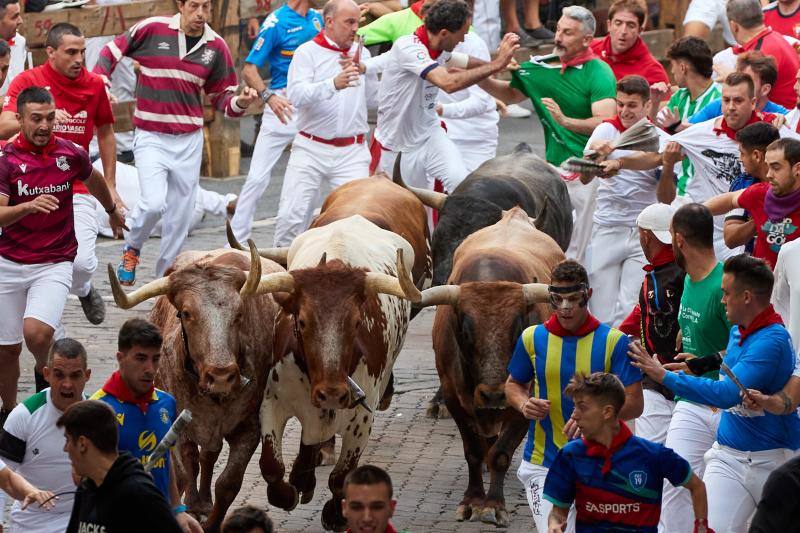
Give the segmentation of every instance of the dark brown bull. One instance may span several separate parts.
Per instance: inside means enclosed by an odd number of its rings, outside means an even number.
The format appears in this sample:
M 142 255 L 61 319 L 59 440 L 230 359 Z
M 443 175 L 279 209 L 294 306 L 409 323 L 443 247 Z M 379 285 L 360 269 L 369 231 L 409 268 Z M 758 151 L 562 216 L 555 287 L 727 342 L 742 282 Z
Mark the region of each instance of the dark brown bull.
M 155 280 L 126 296 L 109 264 L 109 277 L 117 306 L 127 309 L 153 297 L 159 296 L 149 318 L 161 329 L 164 339 L 161 364 L 155 384 L 176 397 L 178 411 L 187 408 L 193 413 L 193 420 L 179 437 L 175 465 L 180 490 L 186 490 L 189 511 L 204 519 L 205 531 L 217 532 L 229 507 L 240 490 L 245 470 L 260 440 L 258 413 L 272 360 L 274 322 L 278 308 L 272 296 L 254 294 L 262 272 L 271 273 L 284 271 L 279 265 L 257 256 L 253 245 L 252 256 L 233 250 L 182 253 L 165 277 Z M 215 483 L 213 503 L 211 495 L 211 482 L 214 465 L 222 449 L 224 439 L 230 448 L 226 465 Z M 196 482 L 200 474 L 200 490 Z
M 551 269 L 565 257 L 555 240 L 537 229 L 524 211 L 516 207 L 504 213 L 500 221 L 467 237 L 455 252 L 449 284 L 431 288 L 423 292 L 421 305 L 438 305 L 432 334 L 437 366 L 445 402 L 461 433 L 469 474 L 469 483 L 457 511 L 457 520 L 476 519 L 502 526 L 509 525 L 503 490 L 505 476 L 515 451 L 527 431 L 528 423 L 517 411 L 506 404 L 504 392 L 508 364 L 516 342 L 525 327 L 545 320 L 551 312 L 546 297 Z M 483 490 L 482 467 L 485 462 L 491 476 L 488 494 Z

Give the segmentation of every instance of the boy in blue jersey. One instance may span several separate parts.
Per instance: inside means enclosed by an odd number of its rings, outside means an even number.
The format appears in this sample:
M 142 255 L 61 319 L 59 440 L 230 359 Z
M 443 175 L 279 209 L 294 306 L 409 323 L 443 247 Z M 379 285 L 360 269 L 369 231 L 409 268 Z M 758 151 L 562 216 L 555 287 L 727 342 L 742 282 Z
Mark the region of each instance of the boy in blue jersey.
M 237 201 L 236 210 L 230 224 L 235 236 L 241 243 L 249 238 L 257 203 L 269 185 L 272 169 L 287 146 L 298 133 L 291 103 L 286 97 L 287 74 L 295 50 L 302 44 L 312 39 L 323 29 L 323 19 L 320 13 L 309 6 L 309 0 L 290 0 L 265 18 L 254 44 L 245 61 L 242 77 L 247 85 L 257 90 L 265 104 L 264 112 L 247 177 Z M 268 88 L 258 71 L 265 63 L 269 64 L 271 79 Z
M 590 533 L 603 531 L 653 533 L 658 530 L 662 488 L 665 479 L 674 485 L 683 485 L 690 491 L 695 518 L 695 533 L 713 532 L 707 526 L 707 503 L 705 485 L 693 471 L 687 461 L 665 446 L 634 436 L 625 423 L 619 420 L 618 415 L 625 401 L 625 391 L 617 376 L 601 371 L 587 376 L 577 373 L 563 393 L 573 401 L 575 406 L 572 417 L 582 432 L 583 439 L 570 441 L 558 452 L 545 481 L 544 498 L 554 505 L 548 519 L 548 533 L 562 532 L 566 526 L 569 509 L 574 504 L 577 511 L 576 528 L 577 533 Z
M 688 400 L 724 409 L 713 446 L 705 456 L 704 482 L 709 486 L 709 525 L 718 531 L 743 532 L 760 498 L 764 483 L 771 472 L 793 456 L 800 445 L 800 420 L 796 412 L 782 416 L 759 410 L 748 409 L 742 405 L 742 387 L 756 389 L 771 394 L 779 392 L 792 375 L 796 360 L 790 337 L 770 302 L 774 276 L 765 261 L 742 254 L 728 259 L 724 265 L 722 281 L 723 301 L 729 321 L 735 325 L 731 329 L 724 362 L 731 374 L 721 371 L 719 381 L 678 372 L 668 372 L 635 344 L 630 347 L 634 364 L 649 376 Z
M 619 376 L 625 388 L 625 403 L 620 412 L 620 419 L 629 420 L 638 417 L 643 411 L 643 396 L 640 372 L 630 364 L 626 356 L 629 339 L 621 332 L 601 323 L 589 313 L 588 303 L 592 293 L 586 270 L 577 262 L 569 260 L 557 265 L 551 273 L 550 298 L 555 311 L 548 321 L 526 329 L 518 341 L 508 369 L 509 377 L 506 383 L 506 396 L 508 404 L 516 408 L 531 421 L 522 461 L 517 474 L 524 486 L 537 529 L 542 532 L 547 530 L 547 519 L 552 505 L 542 498 L 545 477 L 559 449 L 577 435 L 578 428 L 572 419 L 573 402 L 562 395 L 569 378 L 576 373 L 611 372 Z
M 176 402 L 173 396 L 154 387 L 154 379 L 159 367 L 163 339 L 157 326 L 143 319 L 134 318 L 126 321 L 119 330 L 117 355 L 118 369 L 90 399 L 106 402 L 115 411 L 119 429 L 119 451 L 127 451 L 144 464 L 149 460 L 149 456 L 168 431 L 176 418 Z M 202 533 L 199 523 L 186 512 L 186 506 L 181 504 L 173 466 L 169 453 L 150 470 L 154 483 L 164 497 L 172 506 L 176 519 L 184 531 Z

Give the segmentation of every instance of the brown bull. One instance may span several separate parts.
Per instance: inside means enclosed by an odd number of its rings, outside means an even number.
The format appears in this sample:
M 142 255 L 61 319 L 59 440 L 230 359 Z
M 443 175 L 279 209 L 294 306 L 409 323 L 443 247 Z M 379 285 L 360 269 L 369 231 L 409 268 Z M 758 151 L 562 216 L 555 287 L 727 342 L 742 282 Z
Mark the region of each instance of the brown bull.
M 500 221 L 469 236 L 456 250 L 449 284 L 428 289 L 422 293 L 422 305 L 438 305 L 433 327 L 433 345 L 445 402 L 461 433 L 469 474 L 468 486 L 457 510 L 457 520 L 472 519 L 508 526 L 508 520 L 503 491 L 504 479 L 514 453 L 527 431 L 528 423 L 517 411 L 506 404 L 504 392 L 508 364 L 517 340 L 526 326 L 544 321 L 550 313 L 547 297 L 547 285 L 552 268 L 565 257 L 555 240 L 537 229 L 524 211 L 515 208 L 505 213 Z M 491 476 L 488 494 L 483 490 L 482 467 L 485 462 Z
M 159 297 L 151 312 L 151 320 L 162 329 L 164 340 L 161 363 L 155 384 L 176 397 L 178 411 L 187 408 L 193 413 L 193 420 L 179 437 L 175 464 L 180 490 L 186 490 L 188 510 L 198 516 L 205 516 L 204 529 L 213 532 L 218 531 L 227 510 L 240 490 L 245 470 L 260 440 L 258 413 L 272 361 L 274 323 L 278 307 L 270 295 L 256 295 L 255 291 L 262 272 L 271 273 L 284 271 L 278 264 L 258 257 L 253 245 L 251 257 L 239 251 L 183 252 L 164 278 L 157 279 L 126 296 L 109 264 L 109 277 L 117 306 L 127 309 L 155 296 Z M 228 459 L 214 486 L 215 496 L 212 503 L 211 480 L 215 463 L 222 449 L 224 439 L 229 445 Z

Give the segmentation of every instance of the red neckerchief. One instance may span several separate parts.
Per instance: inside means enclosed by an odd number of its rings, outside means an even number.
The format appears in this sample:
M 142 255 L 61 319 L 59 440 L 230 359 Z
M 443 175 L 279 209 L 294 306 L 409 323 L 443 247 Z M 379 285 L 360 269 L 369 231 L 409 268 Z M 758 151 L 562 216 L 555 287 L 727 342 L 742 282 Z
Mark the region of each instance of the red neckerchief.
M 761 31 L 757 34 L 746 43 L 743 45 L 738 45 L 733 47 L 733 53 L 736 55 L 740 54 L 748 50 L 751 43 L 756 42 L 764 37 L 773 31 L 771 27 L 767 26 Z
M 386 528 L 385 531 L 385 533 L 397 533 L 397 530 L 393 527 L 391 523 L 389 523 Z M 352 530 L 348 528 L 346 531 L 346 533 L 353 533 L 350 531 Z
M 672 246 L 666 246 L 655 256 L 650 264 L 644 266 L 643 269 L 647 272 L 651 271 L 658 267 L 675 261 L 674 252 Z
M 623 133 L 627 128 L 622 124 L 621 120 L 617 114 L 613 117 L 608 119 L 603 120 L 604 123 L 608 123 L 612 125 L 618 132 Z
M 565 72 L 568 67 L 576 67 L 586 63 L 591 60 L 597 58 L 591 48 L 588 48 L 576 56 L 565 62 L 564 62 L 562 58 L 561 75 Z
M 12 39 L 7 40 L 8 45 L 12 47 L 15 45 L 15 37 L 10 38 Z
M 556 312 L 554 312 L 548 320 L 544 324 L 545 328 L 551 333 L 560 337 L 566 337 L 573 336 L 582 337 L 590 333 L 595 330 L 600 326 L 600 322 L 590 313 L 583 324 L 574 332 L 566 329 L 559 323 Z
M 601 471 L 605 476 L 611 469 L 611 457 L 631 438 L 632 434 L 630 430 L 624 422 L 620 421 L 619 424 L 620 429 L 608 448 L 601 444 L 585 438 L 582 439 L 586 447 L 586 456 L 603 458 L 604 462 Z
M 118 371 L 114 371 L 102 388 L 103 391 L 113 396 L 122 402 L 134 404 L 139 407 L 143 414 L 146 414 L 154 391 L 153 385 L 148 392 L 140 397 L 135 397 L 125 384 Z
M 738 326 L 740 334 L 739 346 L 741 346 L 746 338 L 758 330 L 773 324 L 779 324 L 783 325 L 782 317 L 774 309 L 773 305 L 771 304 L 756 316 L 753 320 L 746 328 L 740 325 Z
M 431 58 L 435 60 L 443 53 L 439 50 L 432 50 L 429 43 L 429 39 L 426 27 L 422 25 L 415 30 L 414 34 L 427 49 Z
M 51 87 L 51 92 L 55 89 L 65 97 L 71 100 L 87 101 L 96 93 L 91 83 L 92 74 L 83 66 L 80 73 L 74 80 L 58 72 L 46 61 L 43 65 L 43 69 L 47 80 Z
M 349 53 L 349 49 L 343 49 L 333 44 L 328 40 L 324 34 L 324 31 L 320 31 L 313 39 L 314 42 L 320 46 L 327 49 L 338 52 L 345 55 Z
M 734 141 L 736 141 L 736 134 L 738 130 L 733 130 L 727 123 L 724 117 L 723 117 L 719 127 L 714 127 L 713 131 L 718 136 L 724 134 Z M 775 115 L 771 113 L 760 112 L 754 111 L 748 121 L 743 127 L 755 123 L 764 121 L 765 122 L 770 122 L 774 119 Z
M 420 0 L 416 2 L 415 2 L 409 6 L 409 7 L 414 14 L 417 15 L 420 20 L 423 20 L 422 11 L 423 4 L 425 3 L 425 0 Z
M 626 51 L 618 54 L 614 52 L 611 46 L 611 40 L 610 35 L 608 35 L 600 41 L 601 45 L 601 49 L 600 53 L 603 58 L 608 58 L 615 63 L 628 63 L 633 64 L 637 63 L 649 55 L 649 50 L 641 37 Z
M 14 146 L 22 151 L 35 154 L 41 154 L 43 158 L 47 157 L 56 147 L 56 136 L 51 133 L 48 144 L 43 147 L 38 147 L 29 142 L 23 133 L 21 131 L 14 141 Z

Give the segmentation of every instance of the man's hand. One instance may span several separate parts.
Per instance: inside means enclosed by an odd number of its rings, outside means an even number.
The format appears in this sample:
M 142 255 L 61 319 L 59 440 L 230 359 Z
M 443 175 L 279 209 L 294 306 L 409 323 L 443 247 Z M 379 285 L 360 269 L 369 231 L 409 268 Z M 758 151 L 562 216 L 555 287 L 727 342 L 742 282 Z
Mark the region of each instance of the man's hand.
M 570 418 L 566 423 L 564 427 L 562 433 L 566 436 L 568 440 L 572 440 L 581 436 L 581 432 L 579 427 L 574 419 Z
M 342 71 L 334 79 L 334 85 L 337 90 L 341 90 L 355 84 L 359 78 L 360 74 L 359 66 L 356 65 L 351 62 L 345 66 L 344 66 Z
M 666 97 L 671 94 L 671 87 L 667 83 L 663 82 L 658 82 L 650 86 L 651 101 L 656 105 L 660 102 Z
M 551 98 L 542 98 L 541 102 L 550 113 L 554 120 L 561 125 L 564 125 L 565 120 L 565 116 L 561 110 L 560 106 Z
M 495 99 L 496 109 L 499 114 L 502 118 L 506 116 L 508 112 L 508 108 L 507 104 L 496 98 Z
M 175 518 L 184 533 L 203 533 L 203 529 L 197 520 L 187 513 L 183 512 L 175 516 Z
M 55 114 L 55 123 L 57 124 L 64 123 L 71 119 L 72 115 L 67 112 L 66 110 L 62 109 L 56 109 Z
M 688 353 L 678 353 L 674 358 L 675 360 L 680 362 L 667 363 L 663 365 L 666 370 L 673 371 L 683 371 L 690 374 L 693 374 L 689 368 L 685 361 L 691 359 L 696 358 L 696 356 Z
M 111 228 L 113 234 L 115 238 L 123 238 L 123 230 L 128 231 L 130 230 L 126 225 L 124 216 L 118 204 L 112 213 L 109 214 L 109 224 Z
M 293 109 L 290 101 L 278 94 L 272 94 L 268 99 L 266 103 L 281 122 L 281 123 L 286 124 L 292 119 Z
M 621 164 L 619 159 L 614 159 L 612 160 L 606 160 L 599 163 L 603 170 L 603 174 L 602 177 L 606 178 L 614 176 L 621 168 Z
M 120 210 L 124 212 L 129 209 L 129 208 L 122 199 L 115 187 L 108 186 L 112 200 Z
M 519 36 L 514 33 L 506 33 L 503 38 L 497 50 L 495 59 L 493 61 L 499 66 L 498 71 L 507 68 L 514 58 L 514 54 L 519 47 Z
M 259 32 L 260 26 L 258 19 L 256 17 L 252 17 L 247 20 L 247 32 L 248 38 L 252 40 L 256 38 Z
M 590 148 L 596 152 L 600 158 L 606 158 L 614 149 L 613 143 L 611 141 L 602 140 L 593 142 Z
M 666 129 L 680 123 L 682 119 L 678 110 L 677 107 L 673 108 L 666 106 L 658 114 L 656 118 L 657 125 L 662 128 Z
M 775 127 L 779 129 L 784 126 L 788 124 L 788 122 L 786 116 L 780 113 L 777 113 L 771 122 L 771 124 Z
M 548 519 L 548 529 L 547 533 L 561 533 L 566 531 L 567 524 L 567 520 L 561 520 L 555 517 L 551 514 Z
M 55 196 L 48 194 L 43 194 L 30 201 L 22 204 L 25 208 L 27 214 L 42 213 L 47 214 L 58 209 L 59 201 Z
M 36 490 L 29 492 L 25 497 L 22 503 L 22 509 L 24 510 L 33 503 L 38 503 L 40 508 L 43 508 L 49 510 L 53 508 L 57 499 L 52 492 L 36 489 Z
M 713 68 L 713 72 L 717 74 L 717 79 L 721 82 L 725 80 L 730 73 L 734 72 L 734 69 L 727 66 L 719 63 L 715 63 L 712 68 Z
M 520 407 L 520 411 L 526 419 L 533 420 L 541 420 L 549 415 L 550 405 L 550 401 L 532 397 L 529 397 Z
M 443 113 L 443 105 L 439 103 L 437 103 L 435 109 L 437 115 L 441 117 Z
M 645 374 L 658 383 L 662 383 L 667 371 L 661 364 L 656 356 L 650 356 L 641 343 L 637 341 L 629 342 L 628 355 L 632 361 L 632 365 L 640 369 Z
M 663 153 L 663 166 L 673 166 L 684 159 L 684 155 L 681 147 L 677 142 L 671 141 L 666 144 L 665 149 Z
M 243 108 L 247 108 L 256 101 L 259 97 L 258 93 L 255 89 L 246 86 L 238 96 L 236 102 L 239 107 Z

